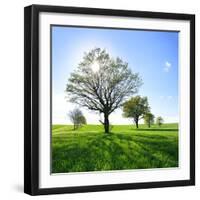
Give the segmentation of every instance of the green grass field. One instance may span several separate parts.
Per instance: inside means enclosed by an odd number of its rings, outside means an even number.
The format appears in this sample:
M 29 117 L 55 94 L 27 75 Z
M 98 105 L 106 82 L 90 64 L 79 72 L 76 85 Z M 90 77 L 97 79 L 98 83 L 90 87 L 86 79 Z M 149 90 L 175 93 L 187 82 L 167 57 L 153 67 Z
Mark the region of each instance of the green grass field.
M 133 126 L 129 125 L 115 125 L 110 134 L 105 134 L 101 125 L 86 125 L 75 131 L 72 130 L 72 126 L 68 125 L 52 125 L 52 173 L 75 172 L 80 172 L 110 170 L 136 169 L 159 168 L 178 167 L 178 124 L 165 124 L 160 128 L 155 125 L 148 129 L 146 125 L 140 125 L 139 129 L 137 129 Z

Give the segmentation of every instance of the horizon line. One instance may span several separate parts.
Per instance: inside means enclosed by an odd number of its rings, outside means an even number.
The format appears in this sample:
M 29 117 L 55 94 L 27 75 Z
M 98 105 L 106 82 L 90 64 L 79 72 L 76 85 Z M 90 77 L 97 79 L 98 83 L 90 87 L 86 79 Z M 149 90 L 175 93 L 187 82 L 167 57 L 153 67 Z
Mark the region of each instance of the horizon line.
M 117 126 L 122 125 L 127 126 L 131 125 L 135 126 L 135 124 L 111 124 L 112 127 L 112 125 L 115 126 L 113 125 Z M 73 124 L 66 124 L 60 123 L 56 124 L 58 123 L 54 124 L 53 123 L 50 125 L 72 125 L 73 127 Z M 179 124 L 179 122 L 172 122 L 168 123 L 163 123 L 163 125 L 166 124 Z M 86 125 L 97 125 L 104 126 L 101 124 L 83 124 L 83 126 Z M 147 125 L 143 123 L 144 124 L 138 124 L 141 125 Z M 153 124 L 151 125 L 157 125 L 155 124 L 157 123 Z

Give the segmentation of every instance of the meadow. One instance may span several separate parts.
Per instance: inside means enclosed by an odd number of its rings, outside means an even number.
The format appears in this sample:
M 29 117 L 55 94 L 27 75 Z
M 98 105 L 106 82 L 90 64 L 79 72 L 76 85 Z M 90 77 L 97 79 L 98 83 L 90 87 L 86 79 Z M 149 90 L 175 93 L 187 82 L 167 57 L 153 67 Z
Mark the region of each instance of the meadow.
M 68 125 L 52 125 L 52 142 L 51 146 L 52 156 L 52 173 L 77 172 L 102 171 L 111 170 L 145 169 L 150 168 L 161 168 L 178 167 L 178 124 L 175 123 L 171 124 L 164 124 L 160 127 L 153 125 L 150 129 L 145 125 L 140 125 L 138 130 L 132 125 L 114 125 L 110 134 L 105 134 L 102 125 L 86 125 L 77 130 L 74 131 L 72 126 Z

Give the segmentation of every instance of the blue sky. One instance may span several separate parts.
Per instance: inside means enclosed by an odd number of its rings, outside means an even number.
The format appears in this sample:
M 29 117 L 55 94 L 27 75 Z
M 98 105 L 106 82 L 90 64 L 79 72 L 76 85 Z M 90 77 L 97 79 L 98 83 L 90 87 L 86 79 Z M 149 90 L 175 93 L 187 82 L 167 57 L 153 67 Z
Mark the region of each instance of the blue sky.
M 147 96 L 148 98 L 152 113 L 156 116 L 162 116 L 166 122 L 178 122 L 178 32 L 170 32 L 135 30 L 98 29 L 92 28 L 62 27 L 54 26 L 52 29 L 52 80 L 53 120 L 54 125 L 63 123 L 68 124 L 70 122 L 67 116 L 67 112 L 74 107 L 78 107 L 77 105 L 67 102 L 65 98 L 66 94 L 64 91 L 66 84 L 71 72 L 75 69 L 82 58 L 84 53 L 95 47 L 105 48 L 110 55 L 114 57 L 118 56 L 128 63 L 133 72 L 138 72 L 142 78 L 144 84 L 143 84 L 139 90 L 138 95 Z M 124 119 L 121 115 L 122 113 L 120 109 L 119 109 L 111 115 L 110 119 L 112 124 L 126 124 L 131 123 L 129 119 Z M 93 124 L 98 123 L 100 116 L 97 114 L 87 110 L 83 109 L 85 115 L 89 124 Z

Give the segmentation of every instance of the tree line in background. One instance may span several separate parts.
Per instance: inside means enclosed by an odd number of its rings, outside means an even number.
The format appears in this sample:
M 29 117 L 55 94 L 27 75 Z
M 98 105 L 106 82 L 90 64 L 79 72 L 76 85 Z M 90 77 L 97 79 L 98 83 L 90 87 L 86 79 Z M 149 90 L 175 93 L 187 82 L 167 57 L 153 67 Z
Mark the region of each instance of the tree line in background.
M 83 125 L 87 124 L 87 122 L 85 117 L 80 109 L 76 108 L 75 109 L 69 112 L 68 115 L 71 122 L 73 123 L 73 127 L 74 127 L 73 129 L 75 130 L 79 128 Z
M 127 101 L 123 104 L 123 116 L 127 118 L 131 118 L 136 126 L 137 129 L 139 126 L 139 120 L 143 119 L 145 124 L 147 124 L 149 128 L 150 128 L 153 123 L 154 125 L 154 122 L 155 116 L 151 113 L 150 108 L 147 97 L 142 97 L 138 95 L 138 96 L 133 97 Z M 163 123 L 164 121 L 162 117 L 160 116 L 156 118 L 156 124 L 158 124 L 159 128 Z
M 147 97 L 141 97 L 139 96 L 133 97 L 127 101 L 126 100 L 127 98 L 132 96 L 138 92 L 139 88 L 143 83 L 141 78 L 138 73 L 133 73 L 131 69 L 128 67 L 128 63 L 123 61 L 122 59 L 118 57 L 114 59 L 103 49 L 95 48 L 87 53 L 85 53 L 82 61 L 70 76 L 70 77 L 66 86 L 67 97 L 70 102 L 78 104 L 80 106 L 99 113 L 104 115 L 104 120 L 100 121 L 104 127 L 105 133 L 110 133 L 110 125 L 109 118 L 110 114 L 114 112 L 117 108 L 123 107 L 124 117 L 132 118 L 138 129 L 139 120 L 143 118 L 145 122 L 150 127 L 154 120 L 154 115 L 150 111 L 150 106 L 149 108 Z M 74 125 L 74 129 L 78 128 L 84 123 L 79 119 L 84 117 L 80 110 L 75 109 L 69 113 L 69 117 Z M 163 119 L 160 116 L 157 120 L 159 126 L 163 123 Z
M 135 96 L 137 97 L 132 97 L 130 100 L 126 101 L 123 105 L 123 116 L 127 118 L 131 118 L 136 126 L 136 128 L 139 128 L 139 120 L 143 119 L 145 124 L 150 128 L 153 123 L 154 125 L 155 121 L 155 116 L 150 112 L 150 108 L 149 106 L 147 97 Z M 78 129 L 80 127 L 85 124 L 87 124 L 86 119 L 81 110 L 77 108 L 73 109 L 75 110 L 70 111 L 68 115 L 70 119 L 74 126 L 74 130 Z M 164 122 L 163 118 L 160 116 L 156 118 L 156 124 L 160 127 Z

